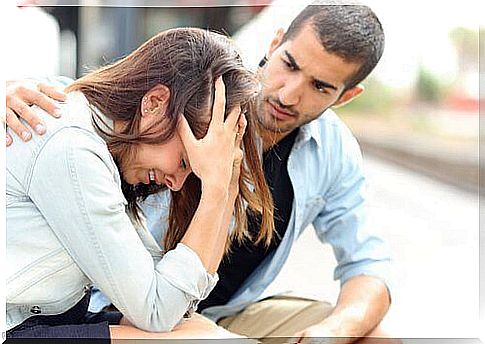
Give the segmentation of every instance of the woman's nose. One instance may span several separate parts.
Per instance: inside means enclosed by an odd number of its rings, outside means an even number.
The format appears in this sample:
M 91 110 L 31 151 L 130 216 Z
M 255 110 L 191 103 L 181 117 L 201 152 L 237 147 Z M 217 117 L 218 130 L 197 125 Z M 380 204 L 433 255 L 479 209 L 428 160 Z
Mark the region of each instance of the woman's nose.
M 169 175 L 165 176 L 165 185 L 170 189 L 173 191 L 178 191 L 182 188 L 185 181 L 187 177 L 191 172 L 192 171 L 188 169 L 184 171 L 173 175 Z

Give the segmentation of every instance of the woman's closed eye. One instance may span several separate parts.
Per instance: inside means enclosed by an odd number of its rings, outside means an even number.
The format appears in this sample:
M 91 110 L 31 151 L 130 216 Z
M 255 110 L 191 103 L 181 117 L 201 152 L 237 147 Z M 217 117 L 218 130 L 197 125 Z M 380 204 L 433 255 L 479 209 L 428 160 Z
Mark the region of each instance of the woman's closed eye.
M 188 167 L 188 165 L 185 159 L 186 158 L 182 158 L 181 160 L 180 167 L 183 168 L 181 169 L 185 171 Z

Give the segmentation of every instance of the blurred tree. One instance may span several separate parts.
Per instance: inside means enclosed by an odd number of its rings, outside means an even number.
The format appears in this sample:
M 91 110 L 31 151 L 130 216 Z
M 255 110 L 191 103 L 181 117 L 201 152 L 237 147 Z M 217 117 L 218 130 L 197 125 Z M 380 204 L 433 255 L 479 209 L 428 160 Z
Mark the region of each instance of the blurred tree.
M 438 77 L 437 77 L 423 66 L 421 64 L 418 68 L 418 75 L 416 81 L 416 98 L 419 102 L 430 103 L 438 103 L 442 100 L 443 90 L 443 86 L 440 81 Z
M 459 27 L 454 29 L 450 32 L 449 36 L 452 42 L 456 49 L 458 57 L 458 74 L 466 73 L 473 69 L 474 72 L 477 67 L 477 64 L 479 56 L 479 34 L 478 30 L 469 29 L 467 28 Z
M 385 115 L 390 113 L 392 109 L 396 104 L 397 100 L 397 94 L 388 86 L 387 86 L 376 78 L 370 77 L 365 83 L 365 92 L 360 96 L 353 100 L 349 103 L 341 107 L 345 112 L 354 113 L 367 113 L 375 115 Z
M 453 85 L 448 93 L 448 106 L 458 110 L 478 113 L 479 101 L 479 88 L 477 82 L 479 78 L 479 38 L 480 32 L 476 29 L 459 27 L 450 31 L 449 37 L 455 48 L 457 59 L 457 77 Z

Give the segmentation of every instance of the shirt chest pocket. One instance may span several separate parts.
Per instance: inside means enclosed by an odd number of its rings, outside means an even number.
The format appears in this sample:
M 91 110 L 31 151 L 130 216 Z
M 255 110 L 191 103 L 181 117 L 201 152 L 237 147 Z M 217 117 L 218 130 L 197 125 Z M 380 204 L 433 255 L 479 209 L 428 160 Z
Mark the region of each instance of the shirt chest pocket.
M 323 209 L 323 208 L 326 203 L 325 199 L 323 197 L 319 196 L 315 196 L 315 197 L 309 199 L 304 205 L 303 210 L 303 214 L 302 218 L 303 218 L 302 228 L 304 228 L 311 224 Z

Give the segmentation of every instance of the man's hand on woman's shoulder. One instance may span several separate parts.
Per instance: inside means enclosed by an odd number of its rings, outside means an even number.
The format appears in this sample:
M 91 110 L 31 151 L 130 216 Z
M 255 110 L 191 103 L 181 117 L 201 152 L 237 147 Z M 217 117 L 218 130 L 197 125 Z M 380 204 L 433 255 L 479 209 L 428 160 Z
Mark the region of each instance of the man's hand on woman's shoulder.
M 29 106 L 36 105 L 43 109 L 54 117 L 60 117 L 61 113 L 55 101 L 65 101 L 66 95 L 55 87 L 44 83 L 27 80 L 20 80 L 18 81 L 7 81 L 6 86 L 6 110 L 5 115 L 2 119 L 6 126 L 24 141 L 30 141 L 32 134 L 29 128 L 21 122 L 19 118 L 22 118 L 37 134 L 42 135 L 46 130 L 45 124 L 41 120 Z M 13 143 L 13 138 L 7 130 L 6 135 L 6 145 L 9 146 Z

